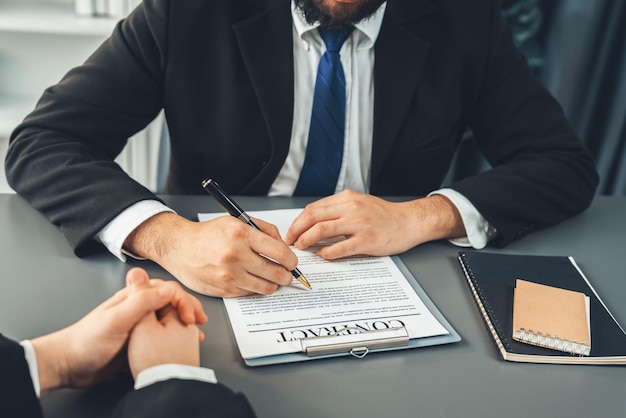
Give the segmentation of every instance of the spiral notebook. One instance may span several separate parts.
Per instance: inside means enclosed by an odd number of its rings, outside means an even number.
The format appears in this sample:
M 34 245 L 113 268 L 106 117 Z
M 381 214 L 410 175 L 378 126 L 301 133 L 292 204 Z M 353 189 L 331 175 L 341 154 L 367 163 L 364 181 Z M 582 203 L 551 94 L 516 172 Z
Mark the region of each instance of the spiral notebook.
M 585 275 L 572 257 L 561 256 L 514 255 L 508 254 L 477 251 L 459 251 L 458 257 L 472 295 L 499 353 L 504 360 L 519 362 L 573 364 L 626 365 L 626 334 Z M 589 318 L 591 341 L 589 355 L 572 354 L 561 351 L 520 342 L 513 339 L 513 307 L 514 289 L 518 279 L 581 293 L 589 297 Z

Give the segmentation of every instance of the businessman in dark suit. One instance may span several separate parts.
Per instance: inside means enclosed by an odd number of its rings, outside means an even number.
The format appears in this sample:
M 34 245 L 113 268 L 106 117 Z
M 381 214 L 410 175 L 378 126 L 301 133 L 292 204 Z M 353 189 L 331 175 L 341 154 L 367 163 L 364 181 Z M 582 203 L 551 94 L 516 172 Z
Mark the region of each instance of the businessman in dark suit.
M 289 283 L 297 261 L 287 244 L 303 249 L 322 239 L 343 236 L 347 239 L 321 249 L 318 254 L 330 260 L 355 254 L 386 255 L 400 253 L 422 243 L 443 238 L 479 249 L 489 244 L 503 246 L 535 230 L 555 224 L 588 208 L 598 181 L 592 158 L 567 122 L 558 103 L 532 75 L 502 18 L 498 0 L 185 0 L 145 0 L 83 65 L 69 72 L 61 82 L 46 91 L 35 109 L 13 133 L 6 161 L 8 183 L 61 229 L 80 257 L 103 245 L 124 261 L 127 254 L 154 260 L 192 289 L 208 295 L 234 296 L 252 293 L 268 294 Z M 171 157 L 165 193 L 184 194 L 203 193 L 199 183 L 206 177 L 217 179 L 228 193 L 251 195 L 297 195 L 308 144 L 317 67 L 327 49 L 319 31 L 353 28 L 339 51 L 345 81 L 344 142 L 337 181 L 325 197 L 306 207 L 282 241 L 273 226 L 259 222 L 265 234 L 227 217 L 204 223 L 191 222 L 173 213 L 150 192 L 127 176 L 113 161 L 131 136 L 164 109 L 170 134 Z M 471 131 L 493 169 L 448 185 L 441 184 L 464 133 Z M 410 196 L 406 201 L 393 203 L 379 196 Z
M 123 398 L 113 414 L 118 417 L 253 417 L 254 413 L 245 397 L 216 382 L 213 371 L 199 367 L 199 341 L 204 337 L 195 324 L 206 322 L 206 317 L 198 300 L 183 290 L 177 283 L 149 280 L 146 271 L 136 268 L 127 273 L 127 287 L 103 303 L 73 325 L 51 334 L 18 343 L 0 335 L 0 396 L 2 416 L 13 417 L 42 417 L 43 413 L 38 397 L 52 390 L 60 387 L 83 388 L 91 385 L 118 371 L 125 365 L 129 366 L 135 380 L 135 389 Z

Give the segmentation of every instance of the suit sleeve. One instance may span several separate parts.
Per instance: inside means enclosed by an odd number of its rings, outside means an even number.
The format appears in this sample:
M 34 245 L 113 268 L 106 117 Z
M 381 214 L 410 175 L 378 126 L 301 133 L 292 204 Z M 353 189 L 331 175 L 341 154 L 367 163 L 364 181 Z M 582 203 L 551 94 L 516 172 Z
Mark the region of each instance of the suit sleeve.
M 111 35 L 84 64 L 69 71 L 58 84 L 47 89 L 34 109 L 12 133 L 5 163 L 7 178 L 10 185 L 36 209 L 40 211 L 54 224 L 58 226 L 79 256 L 104 249 L 92 239 L 97 232 L 126 208 L 139 201 L 156 198 L 151 192 L 129 177 L 114 161 L 132 135 L 144 128 L 158 113 L 162 107 L 164 69 L 167 56 L 165 45 L 168 1 L 146 0 L 127 18 L 118 23 Z
M 2 412 L 2 416 L 13 417 L 43 417 L 41 405 L 35 393 L 28 366 L 24 354 L 23 348 L 16 342 L 8 339 L 0 334 L 0 407 Z
M 234 392 L 222 384 L 216 384 L 190 380 L 170 379 L 165 381 L 159 382 L 138 390 L 133 391 L 126 395 L 118 405 L 113 415 L 114 418 L 163 418 L 167 417 L 204 418 L 254 418 L 255 414 L 247 399 L 243 394 Z
M 472 107 L 470 122 L 479 147 L 493 168 L 475 176 L 464 179 L 451 186 L 471 201 L 477 209 L 499 233 L 494 244 L 503 246 L 533 231 L 559 222 L 585 210 L 592 201 L 598 182 L 598 177 L 592 157 L 568 122 L 559 104 L 538 80 L 534 77 L 523 56 L 515 46 L 509 29 L 501 15 L 497 1 L 491 1 L 489 39 L 485 39 L 488 49 L 483 79 Z

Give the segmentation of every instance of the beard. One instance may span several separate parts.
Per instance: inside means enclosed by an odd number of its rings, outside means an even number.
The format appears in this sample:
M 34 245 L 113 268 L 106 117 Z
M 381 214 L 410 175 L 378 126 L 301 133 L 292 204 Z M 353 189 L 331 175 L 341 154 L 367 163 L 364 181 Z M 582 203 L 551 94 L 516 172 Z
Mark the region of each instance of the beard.
M 386 0 L 360 0 L 358 4 L 338 3 L 333 0 L 294 0 L 296 6 L 309 24 L 314 24 L 318 22 L 322 28 L 333 29 L 341 29 L 352 25 L 373 15 Z

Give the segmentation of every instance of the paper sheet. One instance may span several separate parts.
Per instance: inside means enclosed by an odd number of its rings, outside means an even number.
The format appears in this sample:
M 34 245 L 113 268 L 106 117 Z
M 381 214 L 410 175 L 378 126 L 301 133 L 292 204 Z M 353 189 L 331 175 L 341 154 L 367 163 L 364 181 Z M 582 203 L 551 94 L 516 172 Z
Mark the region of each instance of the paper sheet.
M 298 267 L 311 283 L 312 290 L 308 290 L 296 280 L 290 286 L 282 287 L 271 296 L 259 295 L 235 298 L 225 298 L 224 302 L 241 355 L 247 359 L 302 351 L 299 338 L 334 334 L 347 327 L 354 327 L 363 331 L 403 326 L 407 328 L 410 339 L 448 334 L 447 330 L 433 315 L 424 304 L 400 270 L 390 257 L 356 256 L 334 261 L 325 260 L 315 254 L 318 245 L 303 251 L 292 248 L 299 259 Z M 248 212 L 250 216 L 275 224 L 283 237 L 291 223 L 302 209 L 279 210 Z M 203 221 L 225 215 L 222 213 L 210 214 L 199 214 L 199 220 Z

